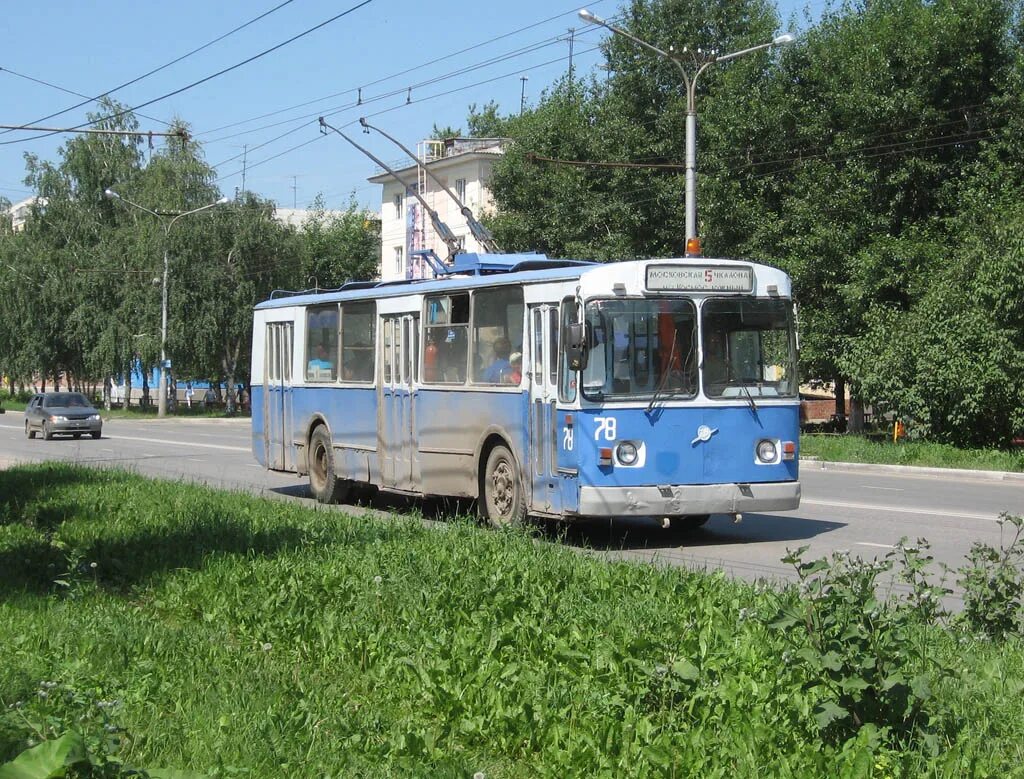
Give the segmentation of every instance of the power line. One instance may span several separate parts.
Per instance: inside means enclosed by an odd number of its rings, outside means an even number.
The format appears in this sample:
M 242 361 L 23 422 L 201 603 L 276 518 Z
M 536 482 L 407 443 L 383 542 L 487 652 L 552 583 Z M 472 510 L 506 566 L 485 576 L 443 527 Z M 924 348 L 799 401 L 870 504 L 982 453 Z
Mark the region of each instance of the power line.
M 91 98 L 27 76 L 22 77 L 87 99 L 60 111 L 32 121 L 28 124 L 34 125 L 71 111 L 93 102 L 97 102 L 103 97 L 114 93 L 128 86 L 132 85 L 185 59 L 213 45 L 239 31 L 262 19 L 294 1 L 286 0 L 273 8 L 199 47 L 169 62 Z M 27 126 L 10 129 L 33 129 Z M 19 75 L 5 68 L 0 68 L 15 75 Z M 8 129 L 2 134 L 12 131 Z
M 134 106 L 77 126 L 84 127 L 104 121 L 110 121 L 191 89 L 261 58 L 371 3 L 374 0 L 364 0 L 342 12 L 274 46 L 235 64 L 166 94 Z M 31 138 L 0 142 L 0 146 L 43 138 L 54 133 L 50 133 L 46 135 L 38 135 Z
M 56 84 L 15 71 L 9 68 L 0 67 L 0 72 L 5 72 L 22 79 L 26 80 L 69 94 L 79 97 L 87 98 L 87 100 L 75 107 L 83 106 L 88 102 L 98 102 L 100 98 L 90 98 L 86 95 L 60 86 Z M 158 118 L 145 115 L 140 113 L 139 116 L 157 122 L 171 127 L 171 123 Z M 67 111 L 63 111 L 34 121 L 33 125 L 59 115 Z M 32 129 L 24 125 L 19 125 L 6 130 L 1 135 L 8 133 L 13 129 Z
M 26 129 L 44 131 L 54 133 L 73 133 L 107 135 L 118 135 L 138 137 L 172 137 L 187 138 L 188 134 L 183 130 L 179 130 L 168 132 L 140 131 L 96 129 L 62 128 L 40 127 L 27 127 L 19 125 L 12 125 L 0 124 L 0 129 Z

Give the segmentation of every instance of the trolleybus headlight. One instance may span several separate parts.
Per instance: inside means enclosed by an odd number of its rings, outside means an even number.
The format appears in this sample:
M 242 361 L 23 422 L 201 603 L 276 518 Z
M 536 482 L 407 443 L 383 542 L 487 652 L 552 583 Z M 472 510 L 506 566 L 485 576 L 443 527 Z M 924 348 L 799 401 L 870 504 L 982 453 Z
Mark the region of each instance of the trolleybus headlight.
M 774 441 L 765 439 L 760 441 L 757 446 L 756 451 L 758 460 L 763 463 L 770 463 L 775 462 L 777 455 L 777 448 Z
M 638 451 L 637 447 L 634 443 L 626 441 L 621 443 L 617 446 L 616 455 L 619 463 L 625 466 L 630 466 L 636 464 L 638 457 Z

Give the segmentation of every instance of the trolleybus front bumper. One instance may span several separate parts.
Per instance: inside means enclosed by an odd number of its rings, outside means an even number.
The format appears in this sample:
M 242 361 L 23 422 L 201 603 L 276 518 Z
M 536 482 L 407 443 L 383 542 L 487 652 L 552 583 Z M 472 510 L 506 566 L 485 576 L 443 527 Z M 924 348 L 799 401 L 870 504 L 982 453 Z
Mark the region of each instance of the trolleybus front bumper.
M 791 510 L 799 506 L 801 491 L 800 482 L 795 481 L 768 483 L 734 483 L 699 485 L 671 485 L 628 487 L 602 487 L 580 486 L 579 514 L 583 516 L 673 516 Z

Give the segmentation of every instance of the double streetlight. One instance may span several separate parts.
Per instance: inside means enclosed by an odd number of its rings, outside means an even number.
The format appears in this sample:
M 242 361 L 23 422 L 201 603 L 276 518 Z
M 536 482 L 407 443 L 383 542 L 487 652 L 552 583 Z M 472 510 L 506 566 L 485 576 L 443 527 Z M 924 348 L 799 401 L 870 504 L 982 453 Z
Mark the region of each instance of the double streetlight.
M 167 400 L 168 388 L 166 347 L 168 312 L 169 248 L 169 233 L 174 223 L 182 218 L 229 202 L 228 197 L 223 197 L 214 202 L 195 209 L 171 215 L 165 226 L 164 252 L 163 257 L 161 341 L 160 367 L 158 389 L 158 417 L 165 417 L 167 413 Z M 125 198 L 110 188 L 104 190 L 105 197 L 112 200 L 117 200 L 160 219 L 165 218 L 169 214 L 162 214 Z
M 777 45 L 789 44 L 795 40 L 794 35 L 784 34 L 775 37 L 772 41 L 720 56 L 715 50 L 705 51 L 698 49 L 691 53 L 693 71 L 692 76 L 678 56 L 670 50 L 665 51 L 600 18 L 586 9 L 582 9 L 577 13 L 583 21 L 601 26 L 672 62 L 678 69 L 686 88 L 687 106 L 686 129 L 686 155 L 685 164 L 686 190 L 685 194 L 687 253 L 691 252 L 691 241 L 695 241 L 695 248 L 699 253 L 699 243 L 696 222 L 696 137 L 697 123 L 695 101 L 697 79 L 706 68 L 713 64 L 727 61 Z M 683 54 L 688 53 L 684 47 Z

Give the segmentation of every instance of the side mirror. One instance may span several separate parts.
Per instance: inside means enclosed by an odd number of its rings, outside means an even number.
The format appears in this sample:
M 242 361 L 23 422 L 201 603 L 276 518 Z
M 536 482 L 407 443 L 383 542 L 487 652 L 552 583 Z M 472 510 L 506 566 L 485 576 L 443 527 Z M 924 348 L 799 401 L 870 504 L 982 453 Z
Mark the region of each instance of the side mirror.
M 564 335 L 565 348 L 569 369 L 575 371 L 583 370 L 587 364 L 587 352 L 585 346 L 585 325 L 581 323 L 571 323 L 566 325 Z

